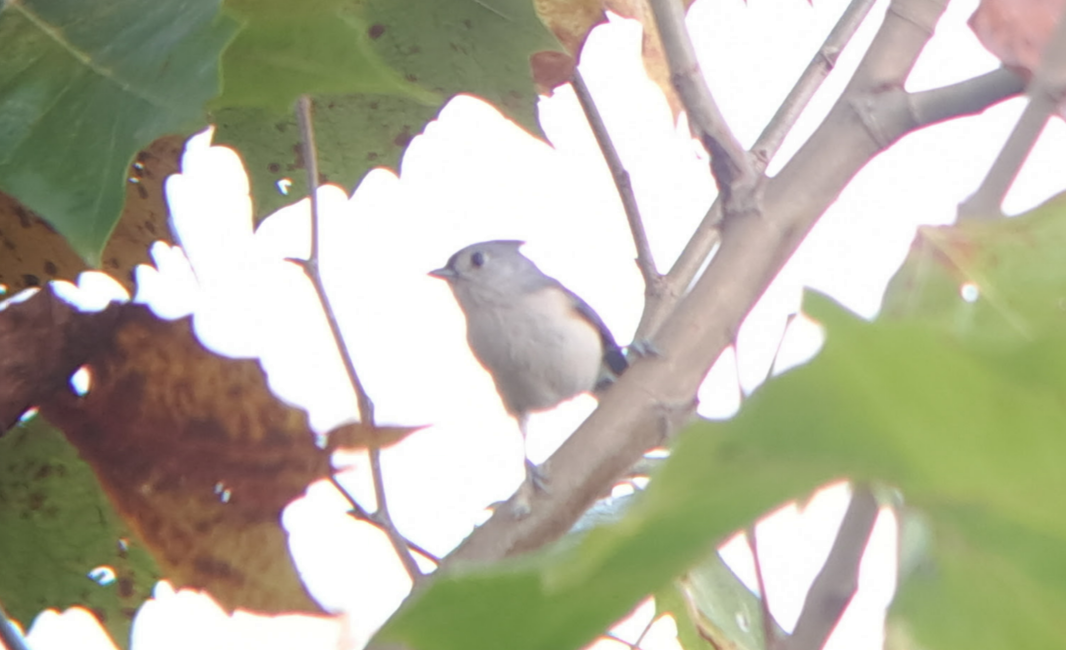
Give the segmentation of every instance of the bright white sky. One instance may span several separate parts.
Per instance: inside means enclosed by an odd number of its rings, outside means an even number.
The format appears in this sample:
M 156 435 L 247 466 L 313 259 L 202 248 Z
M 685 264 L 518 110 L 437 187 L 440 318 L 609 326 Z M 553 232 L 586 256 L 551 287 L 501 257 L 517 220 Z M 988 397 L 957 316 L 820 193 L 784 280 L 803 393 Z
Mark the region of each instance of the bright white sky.
M 621 342 L 629 340 L 640 315 L 642 288 L 624 215 L 606 166 L 570 89 L 540 101 L 540 120 L 554 148 L 529 136 L 478 98 L 455 98 L 408 148 L 401 178 L 383 169 L 370 174 L 351 199 L 335 186 L 320 190 L 325 218 L 322 258 L 328 289 L 382 423 L 431 425 L 383 455 L 390 507 L 402 533 L 442 555 L 486 517 L 485 505 L 509 496 L 522 478 L 521 443 L 487 376 L 468 351 L 461 315 L 445 285 L 426 276 L 459 248 L 475 241 L 502 238 L 526 240 L 525 253 L 595 306 Z M 206 134 L 189 143 L 181 175 L 168 181 L 168 197 L 198 285 L 180 251 L 158 244 L 153 251 L 159 269 L 140 268 L 138 297 L 166 318 L 195 313 L 196 332 L 207 346 L 223 354 L 260 358 L 276 393 L 309 410 L 315 430 L 324 431 L 355 415 L 355 404 L 315 297 L 301 271 L 282 259 L 307 256 L 309 236 L 307 202 L 279 211 L 252 234 L 247 179 L 234 152 L 210 145 Z M 803 285 L 822 290 L 865 317 L 876 315 L 884 287 L 905 256 L 917 225 L 950 223 L 958 203 L 976 188 L 1024 105 L 1018 100 L 908 137 L 867 166 L 828 212 L 752 313 L 739 334 L 739 357 L 726 353 L 701 390 L 703 415 L 728 418 L 738 406 L 737 376 L 749 393 L 765 378 L 788 314 L 797 309 Z M 241 613 L 229 618 L 202 595 L 161 587 L 135 620 L 136 650 L 186 647 L 335 648 L 338 635 L 357 644 L 388 616 L 409 589 L 405 575 L 378 531 L 344 516 L 345 502 L 324 482 L 288 508 L 283 518 L 296 562 L 315 597 L 328 609 L 351 614 L 336 620 L 289 617 L 272 621 Z M 713 198 L 713 182 L 684 125 L 675 129 L 665 101 L 642 71 L 639 24 L 616 19 L 592 33 L 584 54 L 583 72 L 630 173 L 657 261 L 667 269 Z M 727 121 L 744 144 L 751 144 L 843 10 L 846 1 L 699 0 L 688 22 L 706 75 Z M 789 507 L 760 526 L 770 604 L 784 627 L 792 627 L 846 505 L 845 488 L 822 492 L 803 512 Z M 894 584 L 894 520 L 886 515 L 879 522 L 863 571 L 862 587 L 829 647 L 869 649 L 881 647 L 883 612 Z M 907 86 L 914 91 L 956 82 L 997 67 L 964 24 L 977 0 L 954 0 Z M 1066 188 L 1066 129 L 1059 120 L 1051 122 L 1006 203 L 1014 214 Z M 880 1 L 770 168 L 773 174 L 821 121 L 852 72 L 888 5 Z M 534 419 L 530 452 L 539 462 L 595 407 L 585 396 Z M 95 647 L 85 635 L 92 617 L 73 609 L 61 616 L 47 611 L 34 624 L 30 637 L 36 649 L 67 647 L 73 634 L 82 648 Z M 800 318 L 786 336 L 778 366 L 809 359 L 822 340 L 818 326 Z M 339 459 L 357 468 L 343 477 L 362 503 L 374 506 L 363 458 Z M 745 544 L 733 540 L 725 554 L 745 580 L 753 580 Z M 670 622 L 655 626 L 644 647 L 674 648 Z M 619 633 L 635 638 L 651 614 L 646 606 Z

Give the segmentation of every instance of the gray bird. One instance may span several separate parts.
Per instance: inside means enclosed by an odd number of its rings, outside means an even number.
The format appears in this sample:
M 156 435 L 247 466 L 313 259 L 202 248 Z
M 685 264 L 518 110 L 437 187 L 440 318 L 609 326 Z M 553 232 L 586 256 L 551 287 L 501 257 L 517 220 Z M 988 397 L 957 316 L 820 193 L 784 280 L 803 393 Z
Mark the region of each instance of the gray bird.
M 452 255 L 445 267 L 431 271 L 429 275 L 446 280 L 466 318 L 468 343 L 475 356 L 492 378 L 506 411 L 516 418 L 525 445 L 527 418 L 530 413 L 549 409 L 581 393 L 594 391 L 610 384 L 627 366 L 626 358 L 602 319 L 587 303 L 555 279 L 543 273 L 534 263 L 519 252 L 522 241 L 500 240 L 472 244 Z M 536 489 L 544 489 L 544 479 L 526 454 L 525 462 L 527 479 Z

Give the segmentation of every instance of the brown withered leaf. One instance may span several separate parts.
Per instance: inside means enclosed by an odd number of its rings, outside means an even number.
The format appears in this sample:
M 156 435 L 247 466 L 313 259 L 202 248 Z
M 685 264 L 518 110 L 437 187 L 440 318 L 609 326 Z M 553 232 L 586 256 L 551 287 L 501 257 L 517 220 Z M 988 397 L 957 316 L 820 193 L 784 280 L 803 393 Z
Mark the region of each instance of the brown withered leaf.
M 305 412 L 282 403 L 269 391 L 263 372 L 255 361 L 226 359 L 207 351 L 192 335 L 189 318 L 163 322 L 142 306 L 123 305 L 112 333 L 85 361 L 92 379 L 88 393 L 81 397 L 63 389 L 41 404 L 41 413 L 66 434 L 92 468 L 116 509 L 145 543 L 167 577 L 176 585 L 205 589 L 225 607 L 270 612 L 319 610 L 304 588 L 291 561 L 280 520 L 281 510 L 310 484 L 330 472 L 329 453 L 315 446 Z
M 372 447 L 383 448 L 398 443 L 412 433 L 425 427 L 368 427 L 358 422 L 354 422 L 341 425 L 329 431 L 326 437 L 327 441 L 326 450 L 330 452 L 340 449 L 354 450 L 359 449 L 367 449 Z
M 174 241 L 168 222 L 168 210 L 165 194 L 165 181 L 171 175 L 179 172 L 185 141 L 183 136 L 172 135 L 159 138 L 138 154 L 130 170 L 130 178 L 137 181 L 127 183 L 126 198 L 122 214 L 102 254 L 102 269 L 114 277 L 133 294 L 134 280 L 133 271 L 138 264 L 150 264 L 149 247 L 156 241 L 161 240 L 173 245 Z
M 550 96 L 554 88 L 568 82 L 572 76 L 582 48 L 589 33 L 595 26 L 606 21 L 602 0 L 534 0 L 534 7 L 541 20 L 557 38 L 566 52 L 543 51 L 535 53 L 531 58 L 531 66 L 534 79 L 540 93 Z
M 138 180 L 127 184 L 126 200 L 121 217 L 102 255 L 103 270 L 110 274 L 133 295 L 134 289 L 133 271 L 137 264 L 150 263 L 149 246 L 156 240 L 173 241 L 167 220 L 164 184 L 166 177 L 178 171 L 185 138 L 178 136 L 167 136 L 157 140 L 138 155 L 135 163 L 129 169 L 130 177 Z M 14 197 L 0 192 L 0 284 L 7 285 L 9 293 L 14 293 L 28 287 L 41 286 L 54 279 L 74 280 L 87 266 L 62 237 L 37 215 L 20 204 Z
M 969 25 L 983 45 L 1002 61 L 1004 65 L 1021 73 L 1027 78 L 1031 77 L 1040 62 L 1043 50 L 1066 6 L 1066 0 L 983 0 L 969 20 Z
M 83 313 L 53 294 L 50 288 L 45 287 L 27 300 L 7 304 L 0 312 L 0 435 L 14 425 L 25 411 L 56 391 L 66 387 L 70 376 L 84 361 L 99 343 L 107 338 L 116 320 L 120 306 L 115 303 L 99 313 Z
M 76 279 L 78 274 L 87 268 L 79 256 L 74 253 L 64 238 L 42 219 L 11 196 L 0 191 L 0 284 L 6 285 L 8 294 L 13 294 L 30 287 L 39 287 L 54 279 Z
M 638 20 L 643 26 L 642 56 L 647 76 L 661 88 L 672 110 L 675 120 L 684 108 L 673 86 L 658 30 L 648 0 L 534 0 L 534 6 L 541 20 L 547 25 L 569 54 L 542 52 L 535 54 L 531 61 L 534 76 L 540 93 L 550 95 L 553 88 L 567 82 L 573 74 L 574 67 L 590 31 L 598 25 L 606 21 L 605 9 L 624 17 Z M 687 10 L 694 0 L 680 0 Z

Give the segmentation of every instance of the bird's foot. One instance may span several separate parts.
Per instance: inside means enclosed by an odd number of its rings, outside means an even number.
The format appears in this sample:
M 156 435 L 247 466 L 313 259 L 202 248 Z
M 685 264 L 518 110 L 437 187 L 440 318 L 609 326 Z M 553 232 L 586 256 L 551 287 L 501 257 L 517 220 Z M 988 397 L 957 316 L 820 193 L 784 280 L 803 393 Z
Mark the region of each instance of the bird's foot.
M 643 338 L 632 342 L 627 348 L 627 351 L 638 357 L 644 358 L 651 357 L 658 357 L 662 355 L 656 347 L 651 339 Z
M 548 487 L 548 478 L 545 470 L 535 464 L 527 458 L 525 459 L 526 477 L 527 481 L 533 488 L 537 492 L 548 494 L 550 491 Z

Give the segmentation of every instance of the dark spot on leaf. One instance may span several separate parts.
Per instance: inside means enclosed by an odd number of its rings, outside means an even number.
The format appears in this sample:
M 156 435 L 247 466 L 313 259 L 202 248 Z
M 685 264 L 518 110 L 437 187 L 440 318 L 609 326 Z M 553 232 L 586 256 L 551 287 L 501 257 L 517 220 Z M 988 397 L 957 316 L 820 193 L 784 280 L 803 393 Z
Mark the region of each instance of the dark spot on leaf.
M 374 110 L 378 109 L 379 105 L 379 101 L 374 101 L 370 102 L 369 107 L 370 109 Z
M 385 26 L 377 22 L 368 29 L 368 34 L 370 38 L 375 40 L 379 38 L 383 35 L 386 30 Z
M 318 181 L 319 185 L 322 185 L 330 182 L 328 176 L 324 173 L 320 172 L 318 177 Z
M 268 166 L 268 171 L 273 174 L 279 173 L 282 167 L 277 163 L 270 163 Z
M 406 80 L 413 83 L 418 81 L 418 79 L 414 74 L 408 73 L 405 77 Z
M 89 610 L 97 619 L 101 624 L 105 624 L 107 620 L 106 612 L 102 608 L 94 607 Z
M 47 464 L 43 464 L 37 471 L 34 476 L 35 479 L 43 479 L 49 477 L 53 472 L 53 467 Z
M 408 145 L 413 137 L 408 126 L 405 125 L 400 133 L 394 138 L 393 142 L 397 147 L 404 148 Z
M 144 221 L 144 227 L 149 233 L 154 235 L 156 232 L 156 228 L 155 224 L 151 221 Z
M 16 215 L 18 216 L 21 227 L 28 228 L 32 226 L 32 217 L 24 208 L 20 206 L 16 206 L 15 209 Z
M 369 161 L 373 161 L 378 159 L 379 155 L 378 153 L 374 152 L 368 152 L 366 159 Z
M 31 510 L 40 510 L 46 500 L 46 496 L 41 492 L 32 492 L 28 498 L 28 505 Z
M 472 22 L 468 19 L 464 19 L 463 21 L 463 25 L 468 29 L 472 29 Z
M 24 287 L 36 287 L 40 286 L 40 281 L 38 277 L 30 274 L 23 274 L 22 278 Z
M 55 276 L 58 271 L 56 264 L 49 260 L 44 262 L 44 270 L 47 275 L 51 276 Z
M 134 595 L 134 584 L 132 579 L 127 576 L 122 576 L 117 582 L 117 590 L 120 597 L 124 598 L 128 598 Z
M 225 577 L 230 577 L 235 575 L 233 568 L 229 563 L 209 557 L 201 556 L 194 559 L 193 564 L 199 572 L 211 575 Z

